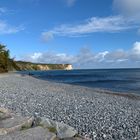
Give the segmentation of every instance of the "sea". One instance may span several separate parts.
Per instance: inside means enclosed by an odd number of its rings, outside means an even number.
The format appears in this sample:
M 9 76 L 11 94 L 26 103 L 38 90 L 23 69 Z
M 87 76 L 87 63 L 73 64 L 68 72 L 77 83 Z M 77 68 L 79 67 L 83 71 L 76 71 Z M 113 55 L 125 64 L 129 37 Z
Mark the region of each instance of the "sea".
M 19 73 L 25 74 L 29 74 L 29 73 L 33 76 L 40 79 L 50 81 L 56 82 L 83 86 L 93 88 L 97 88 L 101 89 L 106 90 L 117 92 L 128 93 L 133 93 L 140 94 L 140 69 L 79 69 L 75 70 L 58 70 L 40 71 L 23 71 Z

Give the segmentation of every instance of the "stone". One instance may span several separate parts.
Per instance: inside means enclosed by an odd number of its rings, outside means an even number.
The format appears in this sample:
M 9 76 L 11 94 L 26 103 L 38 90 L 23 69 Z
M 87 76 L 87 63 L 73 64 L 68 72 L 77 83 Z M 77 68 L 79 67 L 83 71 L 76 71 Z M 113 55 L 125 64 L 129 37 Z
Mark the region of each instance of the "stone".
M 63 123 L 56 122 L 52 120 L 44 118 L 42 118 L 40 124 L 42 126 L 45 128 L 51 129 L 50 128 L 52 129 L 53 127 L 54 132 L 56 129 L 56 132 L 55 132 L 58 138 L 63 139 L 63 138 L 67 138 L 75 136 L 75 135 L 79 133 L 74 129 L 74 128 Z
M 19 116 L 9 112 L 8 110 L 0 108 L 0 140 L 58 140 L 62 139 L 71 140 L 83 140 L 77 137 L 73 137 L 76 136 L 78 134 L 76 130 L 70 126 L 67 125 L 63 123 L 56 122 L 52 120 L 45 118 L 41 118 L 36 116 L 32 117 L 25 117 Z
M 10 118 L 11 116 L 10 112 L 6 109 L 2 108 L 0 108 L 0 120 L 7 119 L 5 118 Z
M 62 140 L 88 140 L 83 138 L 77 137 L 73 137 L 71 138 L 65 138 Z
M 4 135 L 15 131 L 18 131 L 25 128 L 30 128 L 32 125 L 34 119 L 33 117 L 29 118 L 25 118 L 18 116 L 12 116 L 11 118 L 5 119 L 0 121 L 0 135 Z
M 26 130 L 20 131 L 14 132 L 16 133 L 11 133 L 9 134 L 4 136 L 0 136 L 0 140 L 54 140 L 56 137 L 56 135 L 47 131 L 41 127 L 34 127 L 36 128 L 31 128 Z
M 72 137 L 76 135 L 78 133 L 74 128 L 62 123 L 56 123 L 57 135 L 59 138 L 63 138 Z

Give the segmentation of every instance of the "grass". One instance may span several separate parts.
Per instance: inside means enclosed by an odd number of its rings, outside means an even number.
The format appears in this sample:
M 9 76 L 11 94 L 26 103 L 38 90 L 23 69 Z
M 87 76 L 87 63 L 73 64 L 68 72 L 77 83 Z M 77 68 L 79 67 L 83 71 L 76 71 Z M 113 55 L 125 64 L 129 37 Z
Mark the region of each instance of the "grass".
M 26 126 L 22 126 L 21 130 L 20 128 L 21 131 L 26 130 L 31 128 L 33 127 Z
M 54 133 L 58 132 L 57 131 L 55 127 L 47 127 L 50 132 Z

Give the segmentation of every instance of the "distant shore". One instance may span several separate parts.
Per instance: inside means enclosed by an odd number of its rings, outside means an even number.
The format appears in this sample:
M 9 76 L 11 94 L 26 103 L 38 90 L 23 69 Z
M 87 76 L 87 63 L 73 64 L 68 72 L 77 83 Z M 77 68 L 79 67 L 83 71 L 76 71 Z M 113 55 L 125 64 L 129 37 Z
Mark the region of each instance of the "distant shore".
M 77 86 L 40 80 L 27 75 L 23 76 L 19 74 L 10 73 L 6 74 L 0 74 L 0 106 L 8 108 L 12 110 L 17 113 L 21 114 L 25 116 L 34 115 L 45 117 L 61 122 L 63 122 L 73 127 L 78 130 L 80 134 L 84 135 L 88 135 L 93 138 L 97 140 L 104 139 L 138 139 L 140 131 L 140 96 L 133 94 L 126 94 L 112 93 L 111 91 L 107 91 L 79 86 Z

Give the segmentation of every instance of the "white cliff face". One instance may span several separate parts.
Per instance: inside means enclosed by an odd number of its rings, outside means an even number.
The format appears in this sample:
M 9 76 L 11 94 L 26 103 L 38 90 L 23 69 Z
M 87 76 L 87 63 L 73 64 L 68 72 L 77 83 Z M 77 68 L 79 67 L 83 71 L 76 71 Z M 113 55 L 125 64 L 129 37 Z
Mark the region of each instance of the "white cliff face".
M 73 69 L 72 65 L 69 64 L 65 69 L 66 70 L 72 70 Z
M 49 67 L 46 65 L 37 65 L 38 69 L 41 70 L 49 70 Z
M 37 65 L 38 69 L 41 70 L 50 70 L 49 66 L 47 65 Z M 62 67 L 60 68 L 67 70 L 72 70 L 73 69 L 71 64 L 67 65 L 67 66 L 63 64 L 59 66 Z

